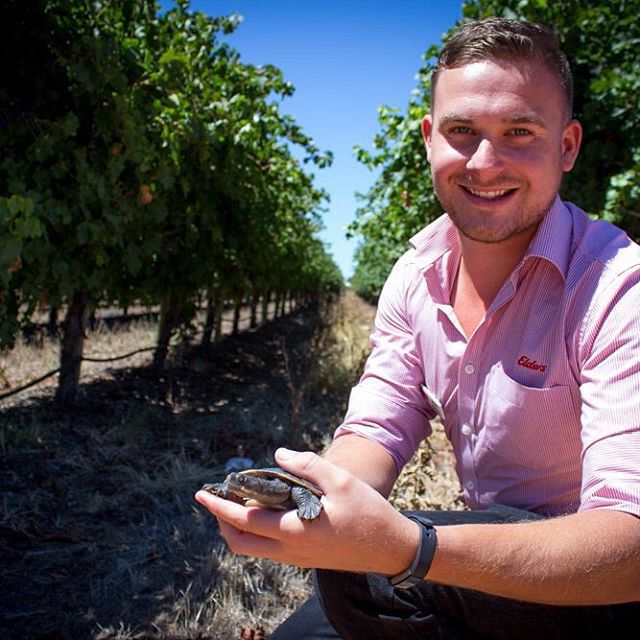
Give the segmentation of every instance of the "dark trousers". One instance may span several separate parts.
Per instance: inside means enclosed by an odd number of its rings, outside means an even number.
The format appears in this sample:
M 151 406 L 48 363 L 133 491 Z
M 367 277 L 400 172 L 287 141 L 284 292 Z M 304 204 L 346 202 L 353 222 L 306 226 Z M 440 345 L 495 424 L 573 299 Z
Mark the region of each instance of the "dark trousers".
M 502 598 L 470 590 L 443 586 L 425 581 L 410 589 L 393 589 L 386 578 L 375 574 L 358 574 L 318 570 L 315 574 L 316 593 L 270 636 L 271 640 L 400 640 L 427 639 L 564 640 L 581 639 L 624 640 L 637 638 L 640 603 L 579 607 L 540 605 Z M 503 523 L 537 519 L 541 516 L 496 504 L 487 510 L 450 512 L 445 511 L 424 513 L 437 525 L 479 523 Z

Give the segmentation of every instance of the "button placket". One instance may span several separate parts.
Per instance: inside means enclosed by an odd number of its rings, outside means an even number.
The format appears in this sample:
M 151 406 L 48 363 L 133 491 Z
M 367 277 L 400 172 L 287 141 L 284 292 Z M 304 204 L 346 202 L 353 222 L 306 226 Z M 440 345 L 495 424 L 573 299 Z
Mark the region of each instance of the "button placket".
M 463 465 L 461 481 L 462 489 L 469 504 L 477 504 L 478 484 L 476 473 L 475 446 L 476 441 L 475 430 L 475 411 L 479 380 L 479 363 L 481 362 L 484 331 L 481 325 L 469 341 L 460 360 L 458 379 L 458 412 L 460 440 L 460 445 L 464 453 L 462 457 Z
M 461 423 L 471 424 L 473 420 L 473 414 L 478 381 L 476 366 L 474 363 L 476 350 L 473 344 L 478 342 L 475 335 L 471 340 L 461 358 L 461 362 L 459 366 L 458 381 L 458 417 Z

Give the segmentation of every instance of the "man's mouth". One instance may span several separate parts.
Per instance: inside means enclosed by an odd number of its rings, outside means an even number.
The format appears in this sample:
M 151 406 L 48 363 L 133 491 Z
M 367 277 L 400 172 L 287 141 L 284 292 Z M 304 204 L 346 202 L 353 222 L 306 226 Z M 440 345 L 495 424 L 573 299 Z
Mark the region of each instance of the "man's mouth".
M 516 190 L 514 189 L 487 190 L 483 191 L 474 189 L 467 186 L 463 186 L 463 188 L 474 196 L 489 200 L 498 198 L 506 195 Z

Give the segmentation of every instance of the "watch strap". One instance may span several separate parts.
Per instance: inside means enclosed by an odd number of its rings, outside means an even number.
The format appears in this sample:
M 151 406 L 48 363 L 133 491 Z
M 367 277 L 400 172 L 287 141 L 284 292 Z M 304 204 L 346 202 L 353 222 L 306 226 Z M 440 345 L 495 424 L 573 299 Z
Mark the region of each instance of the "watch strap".
M 409 568 L 398 574 L 389 578 L 391 585 L 398 588 L 409 588 L 417 584 L 423 580 L 429 571 L 435 553 L 437 542 L 435 529 L 431 520 L 423 516 L 411 514 L 406 516 L 410 519 L 418 523 L 420 527 L 420 542 L 414 560 Z

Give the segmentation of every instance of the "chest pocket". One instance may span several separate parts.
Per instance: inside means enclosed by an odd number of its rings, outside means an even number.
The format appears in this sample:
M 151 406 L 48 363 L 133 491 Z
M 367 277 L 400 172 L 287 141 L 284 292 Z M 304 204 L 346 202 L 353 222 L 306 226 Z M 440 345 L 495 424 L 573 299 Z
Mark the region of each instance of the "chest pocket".
M 571 461 L 573 467 L 581 455 L 579 410 L 573 400 L 571 388 L 567 386 L 555 386 L 547 388 L 533 388 L 520 384 L 508 376 L 500 366 L 495 366 L 486 380 L 478 415 L 481 445 L 489 449 L 502 458 L 514 464 L 537 469 L 551 469 Z

